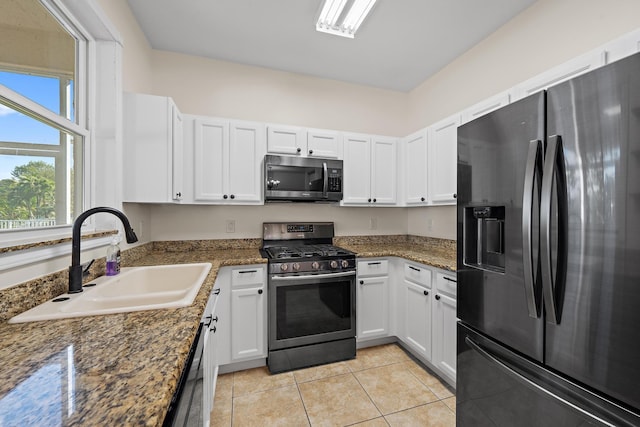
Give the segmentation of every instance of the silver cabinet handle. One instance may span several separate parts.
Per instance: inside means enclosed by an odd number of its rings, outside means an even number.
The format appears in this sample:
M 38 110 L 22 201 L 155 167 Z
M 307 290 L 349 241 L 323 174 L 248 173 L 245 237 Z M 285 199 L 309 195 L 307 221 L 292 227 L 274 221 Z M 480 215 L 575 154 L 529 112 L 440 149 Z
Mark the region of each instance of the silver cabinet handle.
M 537 184 L 538 192 L 540 192 L 540 172 L 542 168 L 542 145 L 540 140 L 532 140 L 529 144 L 529 148 L 526 165 L 523 197 L 522 220 L 523 249 L 524 283 L 529 317 L 538 318 L 540 315 L 540 309 L 535 291 L 535 282 L 533 266 L 532 216 L 533 208 L 534 192 Z

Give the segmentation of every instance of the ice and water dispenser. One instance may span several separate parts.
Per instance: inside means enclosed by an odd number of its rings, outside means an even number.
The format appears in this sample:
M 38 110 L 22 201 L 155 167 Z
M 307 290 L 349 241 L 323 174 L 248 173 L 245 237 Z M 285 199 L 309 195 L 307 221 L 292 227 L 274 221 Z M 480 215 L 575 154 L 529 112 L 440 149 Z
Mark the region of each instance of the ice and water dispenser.
M 483 206 L 481 207 L 466 207 L 464 211 L 464 264 L 468 266 L 490 271 L 504 273 L 505 269 L 505 250 L 504 246 L 505 238 L 504 234 L 505 228 L 505 206 Z

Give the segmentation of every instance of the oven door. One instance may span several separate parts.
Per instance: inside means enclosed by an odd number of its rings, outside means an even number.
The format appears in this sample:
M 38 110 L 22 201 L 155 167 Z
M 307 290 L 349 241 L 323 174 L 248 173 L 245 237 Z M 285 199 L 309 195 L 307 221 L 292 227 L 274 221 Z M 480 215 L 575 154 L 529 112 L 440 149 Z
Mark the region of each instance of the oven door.
M 294 347 L 354 337 L 356 336 L 355 303 L 356 288 L 355 283 L 355 271 L 309 275 L 287 276 L 271 276 L 269 280 L 269 349 L 274 350 Z

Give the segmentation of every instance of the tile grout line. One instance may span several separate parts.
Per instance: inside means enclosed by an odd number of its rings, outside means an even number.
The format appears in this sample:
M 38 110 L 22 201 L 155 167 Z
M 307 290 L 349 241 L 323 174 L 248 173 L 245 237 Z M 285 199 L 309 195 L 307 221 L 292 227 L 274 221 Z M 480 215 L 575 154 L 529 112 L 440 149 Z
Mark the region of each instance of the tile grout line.
M 302 403 L 309 425 L 310 426 L 312 427 L 312 424 L 302 395 L 300 389 L 300 385 L 294 374 L 293 375 L 294 381 L 296 385 L 300 399 Z

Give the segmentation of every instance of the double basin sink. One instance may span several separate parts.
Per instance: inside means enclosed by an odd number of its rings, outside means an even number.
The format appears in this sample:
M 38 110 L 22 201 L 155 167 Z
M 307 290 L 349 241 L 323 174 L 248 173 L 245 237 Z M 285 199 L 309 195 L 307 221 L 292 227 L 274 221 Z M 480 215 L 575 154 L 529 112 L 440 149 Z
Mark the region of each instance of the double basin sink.
M 82 293 L 61 295 L 20 314 L 10 319 L 8 323 L 17 323 L 129 312 L 156 309 L 185 307 L 192 304 L 211 268 L 211 263 L 195 263 L 193 264 L 180 264 L 122 268 L 120 274 L 113 276 L 102 276 L 84 285 Z

